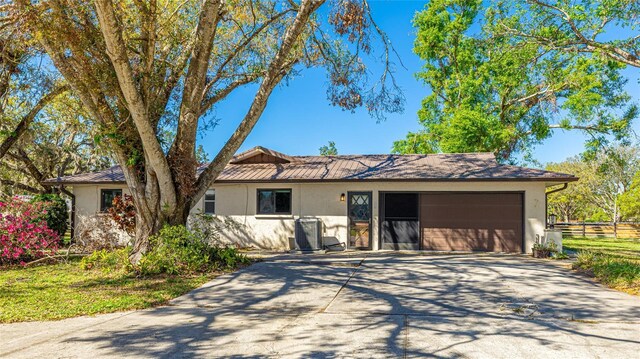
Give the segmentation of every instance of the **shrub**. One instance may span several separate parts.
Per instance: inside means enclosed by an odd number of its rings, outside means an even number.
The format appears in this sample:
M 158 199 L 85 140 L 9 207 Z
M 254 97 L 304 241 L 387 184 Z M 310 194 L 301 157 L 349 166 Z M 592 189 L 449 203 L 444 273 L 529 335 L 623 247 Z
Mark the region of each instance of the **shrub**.
M 577 261 L 573 264 L 573 268 L 590 274 L 594 276 L 603 283 L 612 287 L 636 294 L 640 292 L 640 262 L 622 258 L 618 258 L 610 255 L 597 252 L 587 251 L 579 251 L 577 257 Z
M 60 240 L 59 234 L 48 227 L 42 215 L 47 213 L 47 211 L 42 203 L 28 203 L 15 198 L 13 198 L 5 202 L 0 202 L 0 264 L 13 264 L 41 258 L 46 256 L 55 254 Z
M 125 247 L 131 242 L 131 236 L 119 229 L 117 224 L 108 216 L 102 215 L 96 215 L 92 216 L 80 216 L 79 215 L 74 238 L 75 243 L 71 249 L 81 252 L 89 252 L 98 251 L 103 249 L 112 250 Z
M 68 207 L 66 201 L 58 195 L 54 194 L 40 194 L 35 196 L 31 201 L 33 203 L 43 203 L 43 205 L 46 209 L 46 213 L 43 216 L 49 228 L 57 232 L 59 236 L 64 236 L 68 228 L 68 220 L 69 216 L 68 211 Z
M 200 231 L 191 232 L 184 226 L 166 226 L 158 234 L 150 239 L 151 250 L 142 257 L 138 270 L 143 274 L 158 274 L 162 273 L 173 274 L 179 274 L 199 272 L 205 272 L 211 270 L 232 269 L 242 264 L 250 262 L 246 256 L 239 254 L 235 248 L 209 245 L 207 238 Z
M 128 258 L 129 250 L 128 248 L 123 248 L 110 251 L 104 249 L 94 252 L 88 256 L 84 257 L 80 262 L 80 267 L 85 270 L 100 269 L 106 272 L 121 271 L 127 271 L 131 269 L 131 266 Z
M 549 241 L 545 242 L 535 242 L 532 248 L 533 256 L 537 258 L 549 258 L 552 254 L 557 253 L 557 247 L 554 241 Z
M 112 206 L 107 210 L 111 218 L 116 224 L 118 228 L 126 232 L 132 237 L 135 233 L 135 224 L 136 210 L 132 196 L 126 194 L 123 196 L 116 196 L 112 202 Z

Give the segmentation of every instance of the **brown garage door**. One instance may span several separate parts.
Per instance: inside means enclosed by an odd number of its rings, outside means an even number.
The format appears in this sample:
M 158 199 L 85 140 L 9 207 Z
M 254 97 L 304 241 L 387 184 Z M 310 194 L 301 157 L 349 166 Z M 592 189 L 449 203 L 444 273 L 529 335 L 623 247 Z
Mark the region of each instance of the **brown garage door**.
M 522 252 L 523 224 L 523 195 L 519 193 L 422 193 L 420 200 L 421 234 L 422 248 L 426 250 L 446 250 L 509 252 Z

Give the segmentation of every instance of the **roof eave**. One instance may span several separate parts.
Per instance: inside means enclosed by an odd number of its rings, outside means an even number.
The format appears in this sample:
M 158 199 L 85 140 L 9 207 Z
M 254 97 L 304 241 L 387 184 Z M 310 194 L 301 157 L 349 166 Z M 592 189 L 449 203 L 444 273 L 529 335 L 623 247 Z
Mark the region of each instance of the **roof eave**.
M 378 178 L 360 179 L 291 179 L 262 179 L 240 180 L 217 180 L 213 183 L 222 184 L 247 183 L 313 183 L 330 182 L 334 183 L 339 182 L 352 182 L 356 181 L 361 182 L 450 182 L 546 182 L 561 183 L 578 181 L 578 177 L 569 177 L 567 178 L 451 178 L 407 179 L 382 179 Z M 112 185 L 116 184 L 125 185 L 126 181 L 54 181 L 46 180 L 41 182 L 44 185 Z
M 237 180 L 217 180 L 213 183 L 222 184 L 247 183 L 309 183 L 330 182 L 334 183 L 339 182 L 352 182 L 356 181 L 361 182 L 552 182 L 557 183 L 574 182 L 579 179 L 576 177 L 569 177 L 565 178 L 427 178 L 415 178 L 389 179 L 385 178 L 381 179 L 380 178 L 328 179 L 259 179 Z
M 126 181 L 103 181 L 105 180 L 97 181 L 56 181 L 46 180 L 40 182 L 41 184 L 46 185 L 52 186 L 59 185 L 96 185 L 117 184 L 126 184 Z

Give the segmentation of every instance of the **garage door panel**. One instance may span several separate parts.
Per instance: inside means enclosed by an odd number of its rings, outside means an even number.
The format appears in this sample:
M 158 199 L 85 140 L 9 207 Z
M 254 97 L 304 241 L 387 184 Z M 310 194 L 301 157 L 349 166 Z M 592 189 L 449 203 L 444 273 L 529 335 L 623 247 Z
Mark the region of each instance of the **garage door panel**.
M 421 228 L 422 248 L 428 250 L 448 250 L 518 252 L 522 252 L 522 225 L 522 194 L 518 193 L 426 193 L 421 195 Z

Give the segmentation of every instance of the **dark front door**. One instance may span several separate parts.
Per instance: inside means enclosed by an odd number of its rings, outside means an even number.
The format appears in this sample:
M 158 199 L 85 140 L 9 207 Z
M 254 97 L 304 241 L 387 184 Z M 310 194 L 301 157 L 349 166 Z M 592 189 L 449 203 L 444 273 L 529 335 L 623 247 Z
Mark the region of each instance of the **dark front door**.
M 371 249 L 372 210 L 372 192 L 348 192 L 348 234 L 349 238 L 348 243 L 348 248 L 357 249 Z

